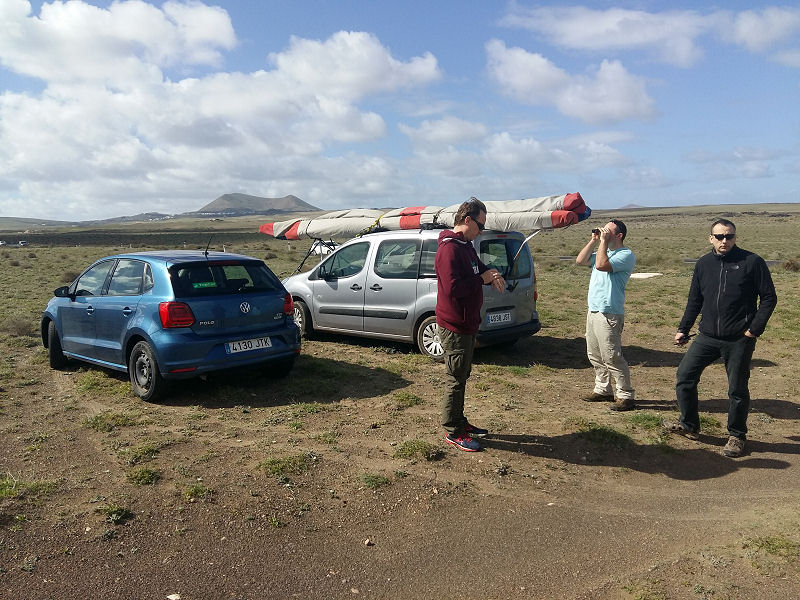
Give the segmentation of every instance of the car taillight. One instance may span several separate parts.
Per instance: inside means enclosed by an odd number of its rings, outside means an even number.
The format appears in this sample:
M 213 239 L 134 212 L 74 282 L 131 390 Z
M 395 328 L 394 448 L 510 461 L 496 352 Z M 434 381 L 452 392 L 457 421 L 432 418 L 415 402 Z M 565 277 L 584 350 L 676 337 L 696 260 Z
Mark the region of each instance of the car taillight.
M 159 315 L 163 328 L 173 328 L 188 327 L 194 324 L 195 318 L 189 306 L 182 302 L 176 302 L 163 302 L 159 304 Z
M 284 298 L 284 304 L 283 311 L 285 315 L 289 316 L 293 316 L 293 299 L 290 293 L 287 293 Z

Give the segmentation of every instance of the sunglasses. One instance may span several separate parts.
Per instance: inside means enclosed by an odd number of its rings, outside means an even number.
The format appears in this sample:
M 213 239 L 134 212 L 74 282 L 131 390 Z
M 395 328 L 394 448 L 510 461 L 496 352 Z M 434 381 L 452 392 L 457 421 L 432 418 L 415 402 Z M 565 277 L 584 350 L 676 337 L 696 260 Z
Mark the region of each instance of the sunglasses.
M 480 232 L 483 232 L 485 229 L 485 224 L 482 223 L 473 218 L 472 220 L 477 226 Z
M 711 234 L 716 240 L 721 241 L 724 239 L 727 240 L 731 240 L 735 237 L 735 233 L 730 233 L 728 234 Z

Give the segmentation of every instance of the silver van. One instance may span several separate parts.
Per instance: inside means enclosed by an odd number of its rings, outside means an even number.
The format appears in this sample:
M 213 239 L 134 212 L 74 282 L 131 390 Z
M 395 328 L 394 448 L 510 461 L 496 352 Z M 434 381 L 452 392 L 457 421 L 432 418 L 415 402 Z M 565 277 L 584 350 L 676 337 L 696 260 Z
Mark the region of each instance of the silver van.
M 362 235 L 343 244 L 310 271 L 290 276 L 282 282 L 293 298 L 295 321 L 303 334 L 320 331 L 414 343 L 421 353 L 438 360 L 444 352 L 436 331 L 435 312 L 437 288 L 434 260 L 438 245 L 439 229 L 408 231 L 386 231 Z M 477 337 L 478 346 L 515 342 L 519 337 L 535 334 L 541 327 L 536 308 L 537 293 L 533 260 L 523 234 L 515 232 L 499 232 L 486 230 L 472 242 L 481 259 L 487 266 L 497 268 L 507 281 L 507 290 L 502 294 L 485 285 L 481 324 Z

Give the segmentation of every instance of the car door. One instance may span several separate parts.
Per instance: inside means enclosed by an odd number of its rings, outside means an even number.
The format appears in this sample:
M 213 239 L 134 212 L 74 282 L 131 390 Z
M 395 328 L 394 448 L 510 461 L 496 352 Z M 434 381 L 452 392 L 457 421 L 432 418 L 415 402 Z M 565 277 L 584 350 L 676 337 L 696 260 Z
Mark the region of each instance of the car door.
M 489 236 L 484 236 L 478 240 L 478 250 L 481 260 L 491 268 L 495 268 L 505 277 L 507 284 L 506 290 L 501 294 L 490 287 L 484 286 L 484 302 L 482 308 L 482 323 L 480 328 L 482 332 L 491 331 L 524 324 L 538 317 L 535 308 L 535 290 L 533 276 L 533 266 L 530 253 L 527 247 L 521 248 L 522 238 L 521 234 L 503 233 L 496 233 Z
M 421 239 L 408 237 L 383 239 L 378 242 L 372 267 L 367 276 L 364 309 L 364 332 L 407 337 L 413 336 L 413 329 L 416 316 L 417 284 L 421 251 Z
M 320 328 L 359 332 L 363 331 L 364 323 L 364 307 L 367 257 L 370 250 L 370 241 L 363 241 L 342 247 L 319 266 L 313 280 L 308 281 L 313 293 L 311 312 L 315 326 Z
M 149 287 L 152 287 L 152 274 L 144 261 L 131 259 L 120 259 L 114 268 L 105 294 L 94 300 L 96 330 L 94 354 L 95 358 L 116 365 L 125 365 L 125 359 L 123 346 L 129 321 L 135 314 L 142 294 L 146 287 L 145 280 L 149 281 Z
M 93 265 L 79 277 L 71 291 L 72 296 L 69 302 L 59 307 L 59 316 L 62 331 L 61 340 L 63 351 L 91 358 L 96 358 L 95 346 L 96 328 L 96 317 L 95 313 L 98 300 L 101 296 L 105 287 L 108 275 L 117 260 L 111 259 Z

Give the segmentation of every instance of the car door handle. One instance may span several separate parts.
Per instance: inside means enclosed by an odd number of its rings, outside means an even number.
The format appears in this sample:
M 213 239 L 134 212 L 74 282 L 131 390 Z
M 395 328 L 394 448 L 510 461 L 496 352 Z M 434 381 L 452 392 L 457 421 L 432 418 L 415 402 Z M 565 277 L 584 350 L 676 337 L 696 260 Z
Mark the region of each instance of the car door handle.
M 376 283 L 371 286 L 370 289 L 374 291 L 381 291 L 383 287 Z
M 93 314 L 94 310 L 93 306 L 90 305 L 86 307 L 86 310 L 87 314 Z
M 362 289 L 362 288 L 363 287 L 358 284 L 354 284 L 350 286 L 350 289 L 354 291 L 358 291 Z
M 127 317 L 131 315 L 133 312 L 133 310 L 129 307 L 125 306 L 122 310 L 123 315 Z

